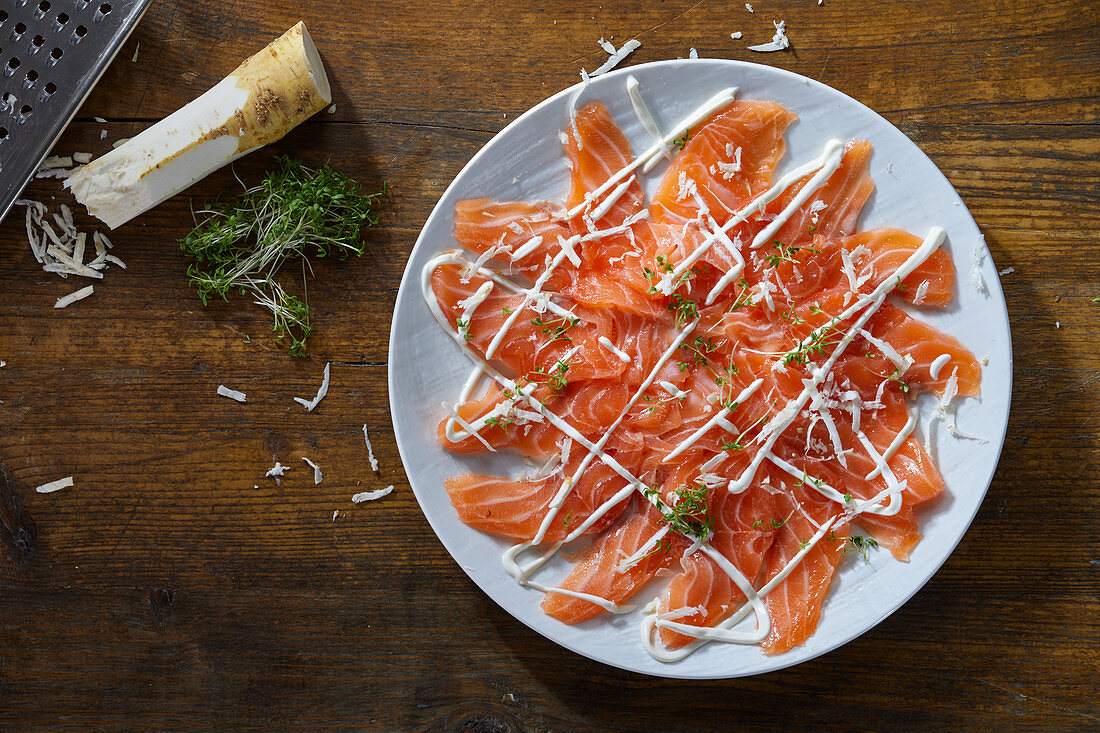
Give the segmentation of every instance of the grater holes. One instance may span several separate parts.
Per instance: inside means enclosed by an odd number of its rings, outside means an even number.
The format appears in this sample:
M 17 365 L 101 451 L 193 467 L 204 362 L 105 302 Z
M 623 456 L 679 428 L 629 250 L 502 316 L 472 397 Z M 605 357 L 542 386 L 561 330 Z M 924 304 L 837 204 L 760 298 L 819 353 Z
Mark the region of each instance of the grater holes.
M 74 44 L 79 43 L 87 34 L 87 28 L 83 25 L 79 25 L 73 30 L 72 41 Z
M 8 12 L 4 10 L 0 10 L 0 24 L 2 24 L 7 20 L 9 16 Z
M 45 43 L 44 37 L 40 35 L 36 35 L 32 40 L 30 50 L 31 54 L 37 53 Z
M 56 19 L 58 26 L 64 26 L 69 20 L 69 16 L 65 13 L 59 13 Z
M 21 123 L 30 117 L 33 113 L 33 109 L 29 104 L 25 104 L 20 108 L 18 116 L 17 121 Z
M 29 89 L 33 87 L 37 81 L 39 77 L 38 72 L 32 69 L 26 73 L 23 85 L 24 89 Z
M 49 10 L 51 6 L 47 0 L 43 0 L 43 1 L 39 3 L 33 14 L 36 20 L 43 18 Z
M 9 92 L 3 95 L 0 99 L 0 110 L 14 109 L 17 99 L 14 95 Z
M 20 66 L 20 61 L 17 57 L 12 57 L 5 66 L 3 70 L 3 75 L 6 77 L 11 77 Z
M 44 88 L 43 95 L 43 99 L 47 99 L 55 93 L 56 93 L 57 89 L 56 85 L 52 82 L 48 82 Z
M 58 47 L 54 47 L 51 51 L 49 57 L 46 62 L 47 66 L 51 67 L 57 64 L 63 56 L 64 52 Z
M 103 3 L 98 8 L 94 17 L 94 22 L 101 22 L 105 17 L 111 13 L 113 7 L 108 3 Z
M 14 26 L 10 36 L 12 41 L 18 41 L 27 30 L 27 27 L 24 23 L 20 22 Z
M 6 127 L 0 126 L 0 142 L 6 141 L 9 135 L 8 131 Z

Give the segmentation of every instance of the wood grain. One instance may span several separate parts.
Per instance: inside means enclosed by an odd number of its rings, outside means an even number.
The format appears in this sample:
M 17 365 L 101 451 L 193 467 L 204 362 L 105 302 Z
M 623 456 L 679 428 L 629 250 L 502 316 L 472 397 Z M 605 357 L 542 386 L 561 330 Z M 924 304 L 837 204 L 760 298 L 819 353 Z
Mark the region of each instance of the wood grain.
M 337 114 L 318 116 L 273 147 L 237 162 L 236 174 L 255 182 L 280 151 L 332 163 L 372 188 L 389 181 L 393 192 L 360 260 L 318 263 L 309 298 L 319 325 L 309 359 L 294 360 L 272 346 L 264 314 L 237 297 L 204 309 L 189 288 L 177 241 L 190 228 L 190 206 L 239 190 L 231 172 L 223 170 L 111 235 L 128 269 L 110 271 L 92 298 L 60 312 L 52 302 L 80 285 L 39 271 L 15 216 L 0 225 L 0 432 L 0 458 L 13 474 L 11 492 L 0 488 L 0 526 L 27 526 L 33 547 L 21 554 L 0 527 L 0 728 L 11 729 L 359 727 L 389 730 L 494 731 L 808 729 L 1096 729 L 1100 722 L 1094 682 L 1100 644 L 1097 526 L 1100 458 L 1100 304 L 1100 137 L 1097 124 L 1098 16 L 1076 3 L 976 3 L 759 2 L 752 15 L 736 2 L 609 3 L 561 9 L 549 3 L 341 3 L 339 7 L 258 0 L 248 4 L 156 3 L 64 136 L 58 150 L 100 153 L 196 96 L 297 19 L 305 19 L 326 58 L 336 89 Z M 749 679 L 690 683 L 622 673 L 564 651 L 504 614 L 465 577 L 435 538 L 406 484 L 390 427 L 386 374 L 389 318 L 406 257 L 433 204 L 466 161 L 513 117 L 600 63 L 599 36 L 643 41 L 628 63 L 699 54 L 767 63 L 818 78 L 883 113 L 925 151 L 954 184 L 980 225 L 1002 276 L 1014 343 L 1013 413 L 1001 465 L 974 524 L 942 570 L 904 608 L 846 647 L 795 668 Z M 794 51 L 761 56 L 743 48 L 771 37 L 771 20 L 786 19 Z M 316 392 L 324 362 L 333 361 L 331 393 L 312 414 L 290 400 Z M 386 500 L 354 507 L 351 493 L 392 483 L 398 488 Z M 27 196 L 51 203 L 68 201 L 56 181 L 36 181 Z M 382 465 L 378 476 L 370 472 L 360 430 L 366 423 Z M 39 496 L 33 486 L 71 473 L 75 488 Z M 245 405 L 215 396 L 219 383 L 247 392 Z M 275 459 L 293 467 L 280 484 L 263 475 Z M 320 463 L 326 478 L 316 487 L 303 455 Z

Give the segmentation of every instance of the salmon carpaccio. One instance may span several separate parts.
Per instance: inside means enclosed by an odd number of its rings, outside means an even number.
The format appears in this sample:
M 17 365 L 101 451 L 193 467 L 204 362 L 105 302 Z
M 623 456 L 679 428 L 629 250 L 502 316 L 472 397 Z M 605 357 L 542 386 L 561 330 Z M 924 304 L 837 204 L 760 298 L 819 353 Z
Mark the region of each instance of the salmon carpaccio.
M 982 369 L 964 345 L 913 316 L 914 308 L 940 308 L 952 301 L 955 267 L 934 231 L 925 238 L 894 228 L 857 231 L 859 214 L 875 187 L 868 173 L 872 145 L 860 140 L 833 144 L 805 174 L 776 185 L 786 129 L 796 117 L 775 103 L 737 100 L 715 110 L 667 151 L 673 156 L 648 203 L 629 143 L 605 108 L 595 101 L 580 109 L 561 137 L 571 179 L 562 202 L 469 199 L 455 206 L 456 249 L 432 261 L 425 273 L 432 311 L 478 364 L 464 392 L 438 426 L 439 441 L 447 450 L 464 454 L 509 450 L 529 459 L 533 469 L 520 478 L 464 473 L 443 484 L 462 523 L 516 543 L 505 562 L 521 585 L 543 591 L 542 611 L 569 625 L 637 607 L 639 592 L 652 583 L 650 650 L 693 650 L 708 633 L 717 641 L 755 642 L 772 655 L 804 643 L 815 632 L 832 579 L 844 559 L 877 544 L 905 562 L 920 540 L 920 507 L 945 491 L 933 459 L 917 437 L 914 397 L 925 390 L 943 397 L 978 396 Z M 573 570 L 556 579 L 538 562 L 520 561 L 525 552 L 552 554 L 564 546 Z M 752 606 L 758 612 L 755 638 L 751 619 L 723 633 Z

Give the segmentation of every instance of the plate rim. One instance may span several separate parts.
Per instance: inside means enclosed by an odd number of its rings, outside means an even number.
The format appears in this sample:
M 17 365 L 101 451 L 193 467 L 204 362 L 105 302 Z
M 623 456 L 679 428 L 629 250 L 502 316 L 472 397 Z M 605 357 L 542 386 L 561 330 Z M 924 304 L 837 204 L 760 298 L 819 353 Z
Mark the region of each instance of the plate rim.
M 922 590 L 943 567 L 969 531 L 986 498 L 1002 459 L 1011 415 L 1014 371 L 1011 325 L 1007 304 L 998 276 L 992 284 L 987 283 L 987 296 L 994 301 L 1004 322 L 1008 360 L 1004 391 L 1006 399 L 1003 421 L 996 425 L 999 435 L 995 441 L 997 457 L 988 476 L 982 482 L 972 510 L 963 527 L 939 561 L 932 564 L 919 582 L 914 584 L 872 622 L 854 633 L 816 647 L 806 656 L 792 659 L 792 653 L 801 647 L 770 658 L 780 662 L 766 670 L 708 675 L 676 673 L 677 663 L 668 664 L 656 671 L 637 668 L 599 658 L 578 647 L 547 634 L 514 614 L 479 582 L 478 578 L 459 561 L 422 505 L 421 496 L 406 465 L 410 465 L 401 436 L 393 375 L 396 369 L 393 345 L 397 337 L 398 313 L 408 288 L 416 288 L 419 276 L 411 266 L 415 255 L 426 243 L 425 235 L 433 221 L 442 211 L 440 204 L 447 199 L 468 170 L 475 167 L 493 144 L 538 111 L 575 92 L 584 85 L 578 82 L 544 98 L 523 112 L 486 141 L 455 175 L 436 201 L 424 222 L 408 255 L 393 307 L 387 350 L 387 394 L 389 399 L 391 423 L 405 474 L 422 515 L 454 562 L 481 591 L 509 616 L 548 641 L 597 663 L 632 673 L 660 678 L 694 680 L 731 679 L 772 673 L 813 660 L 853 641 L 876 628 Z M 927 163 L 962 207 L 966 217 L 981 237 L 981 247 L 996 272 L 993 256 L 977 222 L 953 185 L 943 172 L 921 147 L 885 117 L 845 92 L 798 73 L 765 64 L 729 59 L 701 57 L 697 59 L 666 59 L 615 69 L 597 78 L 602 79 L 624 76 L 650 68 L 687 65 L 702 62 L 727 66 L 731 69 L 765 70 L 840 96 L 846 103 L 856 105 L 902 136 Z M 959 271 L 958 257 L 954 257 L 957 275 Z

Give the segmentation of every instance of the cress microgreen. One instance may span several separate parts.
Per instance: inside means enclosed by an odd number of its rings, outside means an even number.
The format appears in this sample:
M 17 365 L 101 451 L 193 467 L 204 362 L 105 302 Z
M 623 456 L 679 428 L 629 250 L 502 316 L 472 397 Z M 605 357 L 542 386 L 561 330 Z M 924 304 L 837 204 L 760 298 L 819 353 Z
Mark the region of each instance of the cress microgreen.
M 272 311 L 277 342 L 289 338 L 289 352 L 296 356 L 306 356 L 305 341 L 314 329 L 306 301 L 288 293 L 274 278 L 286 261 L 303 258 L 312 253 L 315 257 L 361 255 L 366 247 L 360 236 L 362 229 L 378 223 L 376 206 L 387 190 L 385 183 L 379 193 L 365 194 L 360 184 L 324 164 L 314 170 L 287 156 L 277 156 L 277 167 L 268 173 L 259 185 L 248 189 L 235 203 L 214 203 L 195 213 L 205 217 L 181 241 L 181 249 L 195 259 L 186 272 L 205 306 L 213 295 L 226 299 L 230 289 L 254 296 L 256 302 Z

